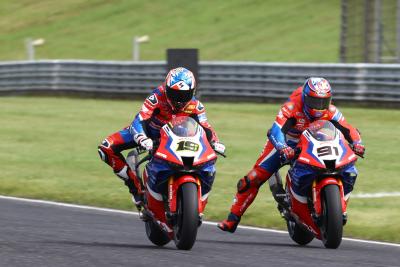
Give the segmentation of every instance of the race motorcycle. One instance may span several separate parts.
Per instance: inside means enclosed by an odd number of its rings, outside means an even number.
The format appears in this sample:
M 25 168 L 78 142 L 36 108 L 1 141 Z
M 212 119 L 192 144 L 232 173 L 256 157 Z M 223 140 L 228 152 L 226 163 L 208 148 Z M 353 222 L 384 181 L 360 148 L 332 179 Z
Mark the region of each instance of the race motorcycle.
M 292 240 L 301 245 L 306 245 L 315 238 L 320 239 L 326 248 L 338 248 L 342 239 L 343 227 L 347 221 L 347 201 L 352 190 L 357 174 L 355 167 L 356 156 L 341 132 L 330 121 L 319 120 L 311 124 L 302 134 L 295 150 L 296 154 L 295 160 L 291 162 L 286 178 L 285 191 L 283 188 L 281 175 L 277 172 L 270 180 L 270 188 L 275 199 L 278 203 L 278 210 L 286 221 L 289 234 Z
M 192 118 L 187 116 L 177 116 L 160 129 L 160 142 L 156 149 L 145 157 L 139 160 L 140 149 L 133 150 L 128 154 L 127 161 L 135 170 L 139 178 L 143 179 L 145 190 L 145 199 L 143 207 L 138 207 L 141 215 L 141 219 L 145 222 L 146 234 L 150 241 L 158 246 L 163 246 L 173 240 L 178 249 L 187 250 L 191 249 L 195 242 L 198 228 L 201 224 L 203 213 L 214 178 L 217 155 L 208 141 L 205 130 Z M 142 177 L 140 176 L 139 165 L 148 160 L 149 161 L 144 168 Z

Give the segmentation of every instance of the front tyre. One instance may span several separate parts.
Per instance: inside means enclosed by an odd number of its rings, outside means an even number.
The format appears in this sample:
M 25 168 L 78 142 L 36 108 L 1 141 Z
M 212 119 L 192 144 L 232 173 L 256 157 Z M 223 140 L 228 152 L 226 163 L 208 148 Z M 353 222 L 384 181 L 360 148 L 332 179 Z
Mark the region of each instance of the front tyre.
M 185 183 L 181 185 L 181 186 L 177 201 L 177 220 L 174 226 L 174 240 L 177 248 L 183 250 L 190 250 L 193 246 L 196 239 L 199 222 L 198 205 L 198 198 L 197 185 L 193 183 Z
M 155 223 L 151 220 L 145 222 L 146 234 L 149 240 L 154 244 L 158 246 L 163 246 L 167 244 L 170 240 L 170 239 L 164 231 L 162 231 L 160 227 Z
M 343 229 L 343 219 L 341 201 L 340 193 L 338 185 L 331 184 L 324 187 L 324 192 L 322 198 L 322 216 L 321 235 L 323 243 L 326 248 L 331 248 L 336 249 L 340 244 L 342 239 Z

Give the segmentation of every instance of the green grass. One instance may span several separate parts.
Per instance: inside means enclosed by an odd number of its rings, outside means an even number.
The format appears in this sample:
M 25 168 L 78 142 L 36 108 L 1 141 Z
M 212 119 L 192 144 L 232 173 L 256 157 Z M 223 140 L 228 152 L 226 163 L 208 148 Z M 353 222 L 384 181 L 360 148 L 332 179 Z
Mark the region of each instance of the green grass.
M 37 97 L 0 97 L 0 167 L 0 194 L 61 201 L 122 209 L 133 209 L 127 190 L 120 180 L 113 174 L 110 167 L 101 162 L 97 154 L 97 145 L 108 135 L 128 125 L 139 108 L 142 100 L 132 101 L 117 101 Z M 280 105 L 275 104 L 260 104 L 206 103 L 208 118 L 227 147 L 228 158 L 219 159 L 217 165 L 217 176 L 205 214 L 207 219 L 220 220 L 226 216 L 235 192 L 237 180 L 249 171 L 257 158 L 265 142 L 267 129 L 271 126 Z M 400 191 L 400 178 L 398 180 L 400 151 L 396 148 L 400 142 L 400 110 L 390 110 L 354 108 L 342 108 L 349 122 L 354 124 L 362 131 L 367 150 L 366 158 L 358 162 L 359 176 L 354 193 L 366 192 Z M 400 216 L 399 198 L 388 198 L 378 199 L 352 199 L 349 208 L 349 221 L 345 228 L 345 235 L 355 237 L 400 242 L 398 231 Z M 264 185 L 255 201 L 243 218 L 242 224 L 265 226 L 281 229 L 285 228 L 284 221 L 279 217 L 267 185 Z
M 340 0 L 321 1 L 317 0 L 255 0 L 247 1 L 237 0 L 223 1 L 201 0 L 197 1 L 167 0 L 144 1 L 138 0 L 71 0 L 65 1 L 43 0 L 1 0 L 0 5 L 0 60 L 19 60 L 26 59 L 24 43 L 25 37 L 45 38 L 46 44 L 36 48 L 37 59 L 72 59 L 123 60 L 132 60 L 132 38 L 136 35 L 150 35 L 150 42 L 141 45 L 141 60 L 164 60 L 166 48 L 200 48 L 200 60 L 268 61 L 311 62 L 337 62 L 339 54 Z

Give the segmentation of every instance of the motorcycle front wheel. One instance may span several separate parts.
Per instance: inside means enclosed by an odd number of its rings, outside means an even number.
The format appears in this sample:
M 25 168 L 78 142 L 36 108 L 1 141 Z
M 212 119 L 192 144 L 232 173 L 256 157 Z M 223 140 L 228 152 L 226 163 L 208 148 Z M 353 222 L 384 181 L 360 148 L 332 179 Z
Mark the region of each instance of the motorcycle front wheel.
M 340 244 L 342 239 L 343 229 L 343 218 L 340 193 L 338 186 L 333 184 L 329 184 L 323 188 L 322 210 L 322 222 L 320 230 L 323 243 L 326 248 L 331 248 L 336 249 Z
M 195 242 L 199 223 L 198 204 L 198 198 L 197 185 L 193 183 L 185 183 L 181 185 L 180 190 L 177 201 L 177 218 L 176 223 L 174 226 L 174 240 L 177 248 L 183 250 L 190 250 L 193 246 Z

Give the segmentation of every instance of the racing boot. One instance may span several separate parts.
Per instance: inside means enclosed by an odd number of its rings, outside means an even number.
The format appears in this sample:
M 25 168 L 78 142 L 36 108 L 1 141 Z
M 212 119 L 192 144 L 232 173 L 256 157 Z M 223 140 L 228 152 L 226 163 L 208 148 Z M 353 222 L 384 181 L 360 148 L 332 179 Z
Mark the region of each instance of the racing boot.
M 140 210 L 143 205 L 144 194 L 142 181 L 136 175 L 128 166 L 125 166 L 120 172 L 116 173 L 117 176 L 123 180 L 125 185 L 128 187 L 129 191 L 132 195 L 132 200 L 136 207 Z
M 142 190 L 139 191 L 134 184 L 134 183 L 131 179 L 123 181 L 128 188 L 132 196 L 132 201 L 136 206 L 139 210 L 139 207 L 143 206 L 144 195 Z
M 238 181 L 237 187 L 237 191 L 227 219 L 219 223 L 218 226 L 221 230 L 226 231 L 233 233 L 236 229 L 240 221 L 241 217 L 254 200 L 258 193 L 259 188 L 271 175 L 270 173 L 264 170 L 260 167 L 254 167 L 249 173 Z
M 234 233 L 235 232 L 240 221 L 241 217 L 236 215 L 231 212 L 230 214 L 229 212 L 228 218 L 217 224 L 218 228 L 222 230 L 222 231 L 226 231 L 232 233 Z

